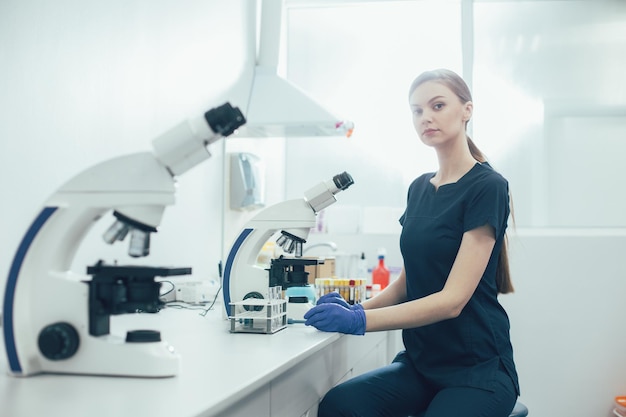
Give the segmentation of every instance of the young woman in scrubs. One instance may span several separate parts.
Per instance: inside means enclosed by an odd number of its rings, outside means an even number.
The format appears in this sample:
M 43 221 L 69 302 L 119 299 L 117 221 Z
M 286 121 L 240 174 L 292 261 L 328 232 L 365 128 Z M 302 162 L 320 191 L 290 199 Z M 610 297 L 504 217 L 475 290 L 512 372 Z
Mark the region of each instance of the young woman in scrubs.
M 404 266 L 398 278 L 377 296 L 355 306 L 348 305 L 337 293 L 327 294 L 305 316 L 308 324 L 321 330 L 354 334 L 403 328 L 404 350 L 397 355 L 392 364 L 356 377 L 331 389 L 320 403 L 318 416 L 341 416 L 508 417 L 520 392 L 509 333 L 509 318 L 496 297 L 513 290 L 509 274 L 505 234 L 510 211 L 508 182 L 491 167 L 465 131 L 474 110 L 471 95 L 465 82 L 453 71 L 441 69 L 419 74 L 410 87 L 409 102 L 415 130 L 423 143 L 436 151 L 439 166 L 437 172 L 420 175 L 409 187 L 406 210 L 399 220 L 402 226 L 400 245 Z

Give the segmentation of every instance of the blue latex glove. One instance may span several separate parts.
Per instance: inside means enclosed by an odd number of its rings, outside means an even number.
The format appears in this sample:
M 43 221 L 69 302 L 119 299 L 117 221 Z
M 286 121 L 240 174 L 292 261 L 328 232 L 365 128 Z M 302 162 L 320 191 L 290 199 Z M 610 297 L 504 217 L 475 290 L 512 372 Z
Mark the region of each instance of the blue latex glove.
M 316 304 L 319 305 L 323 304 L 332 303 L 338 304 L 346 308 L 351 309 L 360 308 L 362 311 L 363 307 L 359 304 L 350 305 L 338 292 L 331 292 L 326 294 L 319 298 Z
M 315 306 L 305 313 L 304 317 L 306 320 L 304 325 L 313 326 L 319 330 L 327 332 L 338 332 L 346 334 L 361 335 L 365 334 L 366 324 L 366 316 L 363 308 L 358 304 L 351 309 L 334 302 L 329 302 Z

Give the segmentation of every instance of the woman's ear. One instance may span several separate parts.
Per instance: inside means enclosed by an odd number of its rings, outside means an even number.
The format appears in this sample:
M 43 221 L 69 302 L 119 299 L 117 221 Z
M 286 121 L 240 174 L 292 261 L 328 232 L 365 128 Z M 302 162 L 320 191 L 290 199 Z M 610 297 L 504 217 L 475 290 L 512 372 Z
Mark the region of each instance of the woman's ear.
M 468 121 L 470 120 L 473 113 L 473 103 L 470 101 L 469 101 L 465 103 L 463 113 L 463 121 L 467 122 Z

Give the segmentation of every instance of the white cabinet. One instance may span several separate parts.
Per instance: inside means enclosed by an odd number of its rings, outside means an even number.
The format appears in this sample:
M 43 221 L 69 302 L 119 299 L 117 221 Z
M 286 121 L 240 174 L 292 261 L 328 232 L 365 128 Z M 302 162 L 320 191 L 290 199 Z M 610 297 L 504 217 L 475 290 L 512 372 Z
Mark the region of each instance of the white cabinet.
M 316 417 L 319 402 L 330 388 L 352 377 L 384 365 L 388 363 L 388 332 L 380 332 L 357 336 L 342 336 L 324 348 L 317 351 L 299 362 L 291 364 L 286 370 L 267 383 L 264 387 L 245 397 L 218 416 L 220 417 L 268 416 L 273 417 Z
M 246 397 L 245 399 L 238 402 L 223 413 L 215 414 L 210 412 L 205 414 L 208 417 L 252 417 L 272 417 L 270 403 L 270 385 L 265 385 Z
M 328 346 L 293 366 L 270 383 L 270 404 L 272 417 L 282 417 L 305 416 L 313 417 L 317 415 L 317 405 L 326 392 L 335 385 L 361 373 L 383 366 L 388 363 L 387 356 L 387 332 L 367 334 L 363 336 L 343 336 Z
M 332 345 L 315 353 L 301 362 L 293 364 L 291 368 L 270 382 L 270 401 L 272 417 L 290 417 L 303 415 L 314 406 L 333 384 L 333 371 L 336 365 L 334 359 Z

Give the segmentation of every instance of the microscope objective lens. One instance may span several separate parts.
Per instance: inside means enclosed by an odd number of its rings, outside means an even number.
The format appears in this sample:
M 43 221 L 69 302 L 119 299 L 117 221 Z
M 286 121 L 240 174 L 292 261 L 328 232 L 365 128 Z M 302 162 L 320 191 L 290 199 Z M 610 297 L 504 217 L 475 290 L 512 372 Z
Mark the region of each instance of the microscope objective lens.
M 288 239 L 283 233 L 276 241 L 276 244 L 280 247 L 284 247 Z
M 131 237 L 129 245 L 128 254 L 133 257 L 143 257 L 149 255 L 150 234 L 141 230 L 137 229 L 132 229 L 131 233 Z
M 302 242 L 296 242 L 295 245 L 295 257 L 299 258 L 302 257 L 303 253 L 303 246 Z
M 103 238 L 106 243 L 112 244 L 119 239 L 120 241 L 124 239 L 128 232 L 129 227 L 125 224 L 117 219 L 107 230 L 103 235 Z

